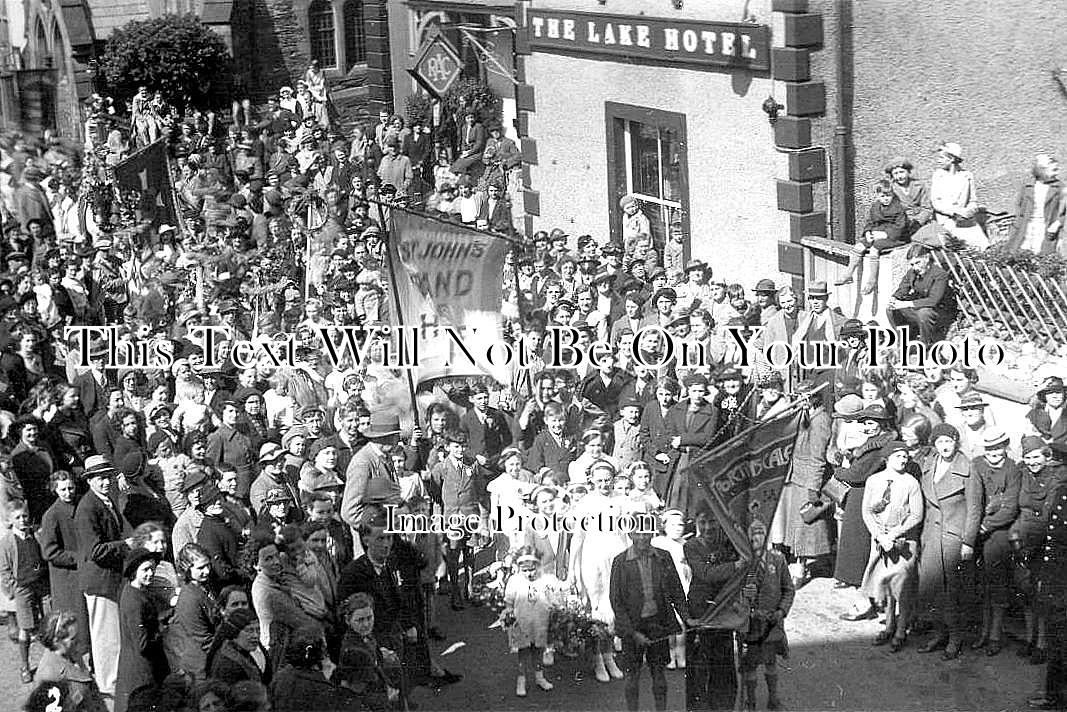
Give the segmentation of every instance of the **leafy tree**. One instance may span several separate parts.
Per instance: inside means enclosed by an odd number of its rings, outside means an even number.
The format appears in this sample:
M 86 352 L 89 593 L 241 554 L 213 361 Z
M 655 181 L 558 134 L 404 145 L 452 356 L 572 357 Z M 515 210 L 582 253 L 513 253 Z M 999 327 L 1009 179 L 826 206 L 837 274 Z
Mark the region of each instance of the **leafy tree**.
M 195 14 L 169 15 L 145 21 L 132 21 L 115 31 L 109 40 L 100 66 L 108 93 L 123 103 L 135 95 L 141 85 L 153 92 L 160 91 L 168 102 L 178 107 L 211 108 L 228 105 L 232 83 L 232 59 L 222 37 L 200 23 Z

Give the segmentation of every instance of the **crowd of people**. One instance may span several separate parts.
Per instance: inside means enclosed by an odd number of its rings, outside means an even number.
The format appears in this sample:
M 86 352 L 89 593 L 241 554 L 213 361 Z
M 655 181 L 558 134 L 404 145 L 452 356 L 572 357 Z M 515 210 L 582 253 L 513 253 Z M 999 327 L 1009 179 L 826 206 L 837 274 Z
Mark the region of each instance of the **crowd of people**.
M 436 143 L 426 123 L 381 113 L 377 124 L 339 133 L 314 66 L 295 95 L 286 86 L 261 110 L 241 102 L 228 123 L 213 115 L 181 115 L 144 89 L 133 99 L 128 127 L 99 97 L 88 108 L 86 153 L 79 157 L 24 135 L 3 137 L 4 276 L 0 277 L 0 411 L 5 445 L 0 472 L 7 528 L 0 542 L 0 586 L 24 684 L 37 683 L 27 705 L 47 703 L 56 688 L 70 711 L 411 709 L 413 688 L 447 686 L 460 678 L 437 661 L 429 643 L 445 638 L 435 612 L 438 593 L 456 610 L 495 602 L 517 662 L 515 695 L 554 689 L 544 672 L 562 655 L 578 657 L 602 685 L 624 679 L 628 708 L 639 709 L 641 667 L 648 664 L 656 710 L 666 709 L 667 669 L 685 668 L 687 710 L 755 708 L 762 668 L 768 710 L 783 707 L 775 660 L 789 651 L 783 623 L 797 590 L 825 570 L 855 600 L 849 621 L 885 616 L 885 629 L 872 643 L 902 652 L 910 635 L 926 635 L 918 653 L 998 655 L 1005 648 L 1008 613 L 1024 614 L 1023 655 L 1048 667 L 1048 687 L 1030 703 L 1046 710 L 1063 704 L 1067 677 L 1067 539 L 1061 514 L 1067 499 L 1067 389 L 1056 375 L 1045 379 L 1025 419 L 1013 420 L 983 399 L 972 371 L 869 366 L 867 325 L 831 310 L 832 286 L 811 282 L 803 294 L 766 278 L 727 282 L 707 262 L 683 259 L 686 237 L 677 224 L 658 236 L 633 195 L 620 201 L 624 231 L 618 243 L 554 229 L 525 236 L 501 268 L 505 293 L 522 307 L 507 332 L 538 345 L 552 327 L 575 327 L 583 344 L 606 340 L 613 350 L 597 363 L 536 365 L 511 385 L 473 377 L 434 391 L 408 431 L 386 392 L 389 374 L 325 359 L 314 326 L 388 322 L 387 231 L 373 200 L 417 207 L 433 215 L 516 236 L 511 204 L 522 157 L 498 125 L 466 111 L 453 147 Z M 773 517 L 745 523 L 755 557 L 741 556 L 704 500 L 687 492 L 686 464 L 747 429 L 799 408 L 804 414 L 791 473 Z M 943 145 L 937 182 L 928 190 L 910 179 L 910 161 L 892 161 L 854 260 L 903 244 L 931 220 L 961 239 L 975 213 L 957 144 Z M 919 243 L 889 313 L 928 344 L 944 336 L 956 315 L 950 283 Z M 145 213 L 158 196 L 129 203 L 114 186 L 114 169 L 131 150 L 165 138 L 175 172 L 176 225 Z M 762 340 L 839 349 L 841 367 L 815 372 L 746 363 L 730 331 L 764 327 Z M 600 516 L 656 515 L 659 533 L 510 526 L 499 511 Z M 739 632 L 700 625 L 706 610 L 738 573 L 746 574 L 747 627 Z M 240 369 L 225 348 L 239 338 L 267 345 L 276 331 L 298 335 L 297 363 L 280 367 L 265 357 Z M 394 513 L 472 517 L 478 526 L 451 533 L 391 531 Z M 169 368 L 126 368 L 112 360 L 165 340 L 176 358 Z M 706 354 L 699 364 L 659 363 L 667 333 Z M 228 327 L 216 366 L 191 333 L 201 323 Z M 65 326 L 114 325 L 114 335 L 82 343 Z M 328 246 L 319 263 L 307 262 L 308 242 Z M 33 669 L 33 641 L 47 650 Z M 1056 174 L 1045 160 L 1038 183 Z

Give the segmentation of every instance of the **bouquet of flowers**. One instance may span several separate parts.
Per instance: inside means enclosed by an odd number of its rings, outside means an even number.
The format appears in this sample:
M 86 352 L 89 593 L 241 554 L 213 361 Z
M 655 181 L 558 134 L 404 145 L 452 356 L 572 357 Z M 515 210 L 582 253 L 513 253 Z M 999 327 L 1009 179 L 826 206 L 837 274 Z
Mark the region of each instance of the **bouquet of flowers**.
M 604 622 L 593 619 L 589 605 L 585 598 L 573 592 L 569 592 L 561 600 L 558 606 L 553 610 L 549 620 L 548 636 L 559 653 L 568 657 L 577 656 L 588 642 L 600 640 L 608 640 L 612 637 L 609 628 Z

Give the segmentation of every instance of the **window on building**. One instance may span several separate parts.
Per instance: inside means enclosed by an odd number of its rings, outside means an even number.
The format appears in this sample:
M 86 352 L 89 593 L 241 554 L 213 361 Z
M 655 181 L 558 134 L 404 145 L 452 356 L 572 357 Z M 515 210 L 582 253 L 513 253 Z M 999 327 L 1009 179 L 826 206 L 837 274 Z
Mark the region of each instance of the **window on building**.
M 47 35 L 43 24 L 39 18 L 36 24 L 36 42 L 34 58 L 34 62 L 35 68 L 51 68 L 51 63 L 52 59 L 49 51 Z
M 66 55 L 64 49 L 64 43 L 57 25 L 53 25 L 53 45 L 52 54 L 54 66 L 60 71 L 60 74 L 65 74 L 67 68 L 66 63 Z
M 351 69 L 354 65 L 366 63 L 366 39 L 364 29 L 363 0 L 345 0 L 343 7 L 346 70 Z
M 649 218 L 654 244 L 661 250 L 668 237 L 671 224 L 680 224 L 688 237 L 688 186 L 685 120 L 684 115 L 608 102 L 606 107 L 609 148 L 609 181 L 612 188 L 609 207 L 613 239 L 621 238 L 622 220 L 618 199 L 631 192 L 637 198 L 645 215 Z
M 331 3 L 324 0 L 314 0 L 309 7 L 308 13 L 311 57 L 318 61 L 320 68 L 332 68 L 337 66 L 337 53 L 335 41 L 335 29 L 333 9 Z

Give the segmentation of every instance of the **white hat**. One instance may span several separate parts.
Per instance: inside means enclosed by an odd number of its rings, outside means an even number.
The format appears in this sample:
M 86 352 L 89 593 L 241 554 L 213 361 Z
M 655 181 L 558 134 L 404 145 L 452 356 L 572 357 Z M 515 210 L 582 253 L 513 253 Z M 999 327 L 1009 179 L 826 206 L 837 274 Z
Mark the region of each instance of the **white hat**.
M 176 230 L 177 229 L 173 226 L 165 223 L 160 225 L 157 232 L 161 235 L 167 232 Z
M 943 142 L 939 148 L 939 150 L 961 161 L 963 160 L 963 155 L 961 146 L 957 143 L 953 142 Z

